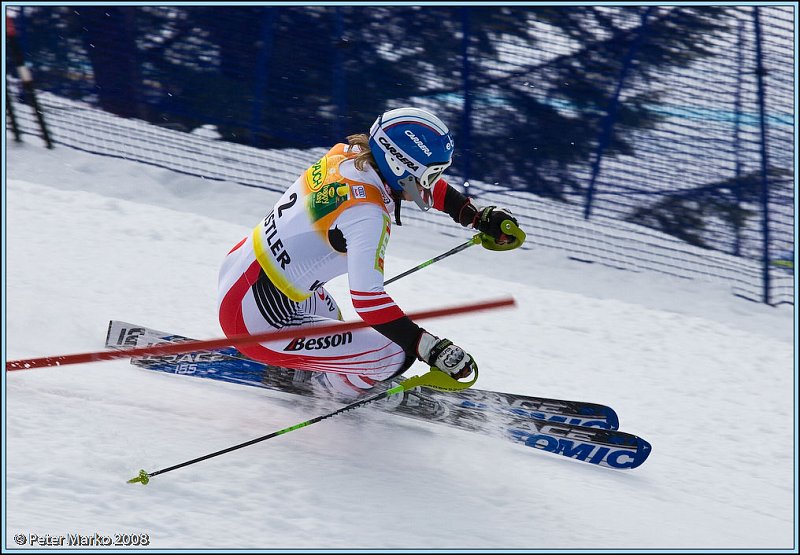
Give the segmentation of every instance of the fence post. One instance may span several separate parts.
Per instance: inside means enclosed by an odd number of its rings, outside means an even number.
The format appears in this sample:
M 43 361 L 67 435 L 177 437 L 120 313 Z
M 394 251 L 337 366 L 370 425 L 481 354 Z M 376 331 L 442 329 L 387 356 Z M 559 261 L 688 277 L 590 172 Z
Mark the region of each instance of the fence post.
M 22 142 L 20 130 L 16 118 L 13 106 L 12 100 L 7 81 L 5 82 L 6 113 L 10 121 L 12 131 L 13 131 L 15 142 Z M 12 19 L 10 14 L 7 14 L 6 27 L 6 34 L 7 38 L 15 32 Z M 3 60 L 3 67 L 5 71 L 5 60 Z
M 6 102 L 6 112 L 8 117 L 9 117 L 15 141 L 16 143 L 22 142 L 21 134 L 15 114 L 12 102 L 12 98 L 8 86 L 8 82 L 5 86 Z
M 599 173 L 604 150 L 610 141 L 612 136 L 620 94 L 624 86 L 626 77 L 645 35 L 645 31 L 653 6 L 649 6 L 641 17 L 641 23 L 635 40 L 628 51 L 624 60 L 617 85 L 604 120 L 592 168 L 592 174 L 587 190 L 584 218 L 588 220 L 590 216 L 594 194 L 596 180 Z
M 763 300 L 764 304 L 770 304 L 770 258 L 769 247 L 770 243 L 769 210 L 768 156 L 767 147 L 767 136 L 765 106 L 765 87 L 764 78 L 766 71 L 763 65 L 762 38 L 760 20 L 760 8 L 755 5 L 753 15 L 756 46 L 756 58 L 757 94 L 759 111 L 761 162 L 761 192 L 762 214 L 763 260 Z
M 458 139 L 463 145 L 460 150 L 465 153 L 463 165 L 464 193 L 467 197 L 471 196 L 469 190 L 469 179 L 471 174 L 472 144 L 471 138 L 472 102 L 471 86 L 470 82 L 471 76 L 471 67 L 469 55 L 470 35 L 470 7 L 461 7 L 462 31 L 462 65 L 463 95 L 464 101 L 462 119 L 462 136 Z
M 743 43 L 744 39 L 744 20 L 740 20 L 738 31 L 737 64 L 738 71 L 735 96 L 734 101 L 734 139 L 733 143 L 735 162 L 735 175 L 737 185 L 733 191 L 736 199 L 736 206 L 739 210 L 742 200 L 742 189 L 740 181 L 742 165 L 741 160 L 741 117 L 742 105 L 741 100 L 744 65 Z M 733 254 L 740 257 L 741 251 L 741 226 L 734 224 L 734 239 Z

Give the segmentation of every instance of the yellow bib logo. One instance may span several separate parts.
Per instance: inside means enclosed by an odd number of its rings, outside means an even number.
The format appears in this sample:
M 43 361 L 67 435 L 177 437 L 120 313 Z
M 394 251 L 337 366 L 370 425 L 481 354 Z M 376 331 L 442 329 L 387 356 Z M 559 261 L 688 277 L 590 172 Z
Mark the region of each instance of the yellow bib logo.
M 307 186 L 311 192 L 318 192 L 324 185 L 327 172 L 327 158 L 323 157 L 318 162 L 314 164 L 307 170 L 305 178 Z

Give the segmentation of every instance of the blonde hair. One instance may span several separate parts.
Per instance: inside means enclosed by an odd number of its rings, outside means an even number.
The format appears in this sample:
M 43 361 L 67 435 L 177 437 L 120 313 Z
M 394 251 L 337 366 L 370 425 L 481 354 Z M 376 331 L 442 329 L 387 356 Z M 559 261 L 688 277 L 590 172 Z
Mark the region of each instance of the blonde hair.
M 378 169 L 377 164 L 371 152 L 368 135 L 364 134 L 354 134 L 347 137 L 348 143 L 351 147 L 358 147 L 359 153 L 354 160 L 355 168 L 362 172 L 365 168 L 365 164 L 369 163 L 377 172 Z

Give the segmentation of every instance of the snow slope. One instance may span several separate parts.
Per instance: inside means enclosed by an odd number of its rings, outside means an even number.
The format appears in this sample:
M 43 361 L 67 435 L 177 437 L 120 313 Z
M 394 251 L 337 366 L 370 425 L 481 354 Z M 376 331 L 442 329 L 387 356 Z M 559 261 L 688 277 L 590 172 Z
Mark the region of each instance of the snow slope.
M 494 253 L 475 247 L 388 286 L 406 312 L 514 295 L 518 308 L 423 323 L 435 334 L 450 337 L 473 353 L 483 370 L 478 387 L 609 404 L 619 412 L 622 429 L 643 436 L 654 445 L 649 462 L 634 471 L 610 471 L 496 440 L 363 409 L 215 459 L 155 477 L 147 487 L 125 483 L 141 468 L 154 471 L 279 429 L 334 408 L 333 404 L 300 399 L 247 387 L 150 372 L 116 361 L 15 372 L 4 376 L 5 549 L 18 547 L 13 539 L 74 534 L 145 533 L 154 548 L 343 549 L 789 549 L 797 546 L 796 406 L 793 307 L 772 308 L 739 299 L 720 286 L 580 264 L 543 249 Z M 28 139 L 24 145 L 8 144 L 5 201 L 5 359 L 99 350 L 103 345 L 108 319 L 118 319 L 199 338 L 221 337 L 215 313 L 217 268 L 225 255 L 269 209 L 275 193 L 179 175 L 168 171 L 62 148 L 47 151 Z M 425 225 L 394 227 L 386 264 L 387 278 L 453 247 L 470 235 L 456 228 L 449 237 Z M 348 320 L 355 319 L 344 276 L 329 283 Z

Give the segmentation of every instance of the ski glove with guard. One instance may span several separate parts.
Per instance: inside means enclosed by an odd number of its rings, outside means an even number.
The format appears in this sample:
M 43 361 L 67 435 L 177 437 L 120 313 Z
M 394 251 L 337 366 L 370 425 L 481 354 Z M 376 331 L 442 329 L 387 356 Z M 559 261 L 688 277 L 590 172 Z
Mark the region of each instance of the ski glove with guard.
M 477 370 L 477 365 L 471 356 L 448 339 L 441 339 L 423 330 L 417 345 L 417 355 L 420 360 L 448 374 L 456 379 L 466 378 L 471 375 L 473 371 Z
M 504 230 L 501 227 L 502 222 L 506 220 L 511 220 L 515 226 L 518 226 L 518 221 L 513 216 L 509 210 L 503 208 L 499 208 L 495 206 L 488 206 L 478 212 L 473 226 L 480 231 L 489 235 L 496 240 L 501 240 L 505 234 Z
M 525 241 L 526 235 L 519 227 L 517 219 L 512 215 L 510 210 L 493 206 L 489 206 L 479 210 L 473 206 L 470 200 L 466 199 L 465 203 L 460 210 L 457 220 L 465 227 L 469 226 L 481 232 L 481 243 L 486 249 L 499 251 L 516 249 Z

